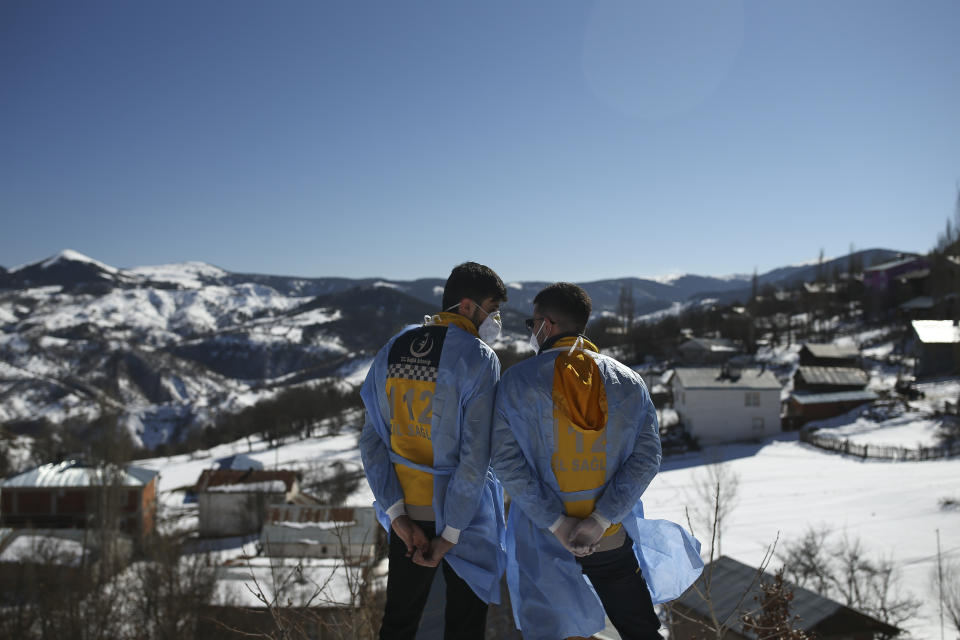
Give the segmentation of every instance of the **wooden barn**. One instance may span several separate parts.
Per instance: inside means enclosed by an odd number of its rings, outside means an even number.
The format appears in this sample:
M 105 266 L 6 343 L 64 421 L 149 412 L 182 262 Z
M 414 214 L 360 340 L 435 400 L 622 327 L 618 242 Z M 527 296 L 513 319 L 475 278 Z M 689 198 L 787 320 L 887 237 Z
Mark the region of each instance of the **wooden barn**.
M 876 393 L 866 390 L 856 390 L 827 393 L 791 393 L 786 403 L 786 411 L 783 423 L 784 430 L 797 429 L 809 421 L 829 418 L 843 414 L 861 405 L 871 403 L 880 398 Z
M 946 320 L 916 320 L 911 323 L 913 334 L 913 350 L 916 358 L 915 371 L 915 376 L 919 378 L 949 375 L 956 373 L 960 368 L 960 327 L 956 321 Z

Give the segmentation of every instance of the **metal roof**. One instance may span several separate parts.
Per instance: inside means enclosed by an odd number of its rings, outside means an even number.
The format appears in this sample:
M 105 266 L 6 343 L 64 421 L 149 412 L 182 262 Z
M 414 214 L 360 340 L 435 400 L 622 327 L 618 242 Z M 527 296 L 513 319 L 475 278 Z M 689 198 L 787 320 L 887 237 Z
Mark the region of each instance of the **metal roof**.
M 3 488 L 20 487 L 78 487 L 111 485 L 119 481 L 121 486 L 145 486 L 158 475 L 159 471 L 133 466 L 122 468 L 94 467 L 75 460 L 43 465 L 3 480 L 0 484 Z M 113 477 L 113 471 L 119 471 L 117 478 Z
M 826 404 L 840 402 L 851 402 L 856 401 L 869 402 L 879 399 L 878 395 L 872 391 L 863 390 L 861 391 L 850 391 L 812 394 L 792 393 L 790 399 L 802 405 L 807 405 Z
M 934 305 L 933 297 L 927 296 L 919 296 L 905 302 L 900 305 L 899 308 L 904 310 L 921 309 L 931 309 Z
M 774 576 L 764 571 L 760 580 L 755 582 L 758 570 L 726 556 L 722 556 L 704 568 L 703 575 L 696 584 L 702 589 L 703 580 L 711 573 L 711 599 L 718 619 L 727 621 L 736 630 L 740 625 L 736 623 L 741 613 L 737 608 L 738 602 L 741 610 L 755 610 L 758 606 L 756 598 L 761 597 L 760 582 L 773 583 Z M 841 613 L 860 619 L 865 628 L 895 632 L 897 628 L 854 610 L 838 602 L 792 584 L 783 580 L 793 590 L 793 599 L 790 603 L 791 613 L 799 617 L 803 629 L 810 630 L 831 616 Z M 691 586 L 675 603 L 693 611 L 702 616 L 709 618 L 710 614 L 707 603 L 698 595 L 695 589 Z M 743 597 L 751 586 L 749 593 Z
M 888 270 L 920 260 L 920 256 L 908 256 L 901 258 L 884 263 L 872 266 L 864 269 L 865 272 L 876 272 Z
M 807 349 L 815 358 L 829 358 L 844 359 L 859 357 L 859 351 L 855 346 L 849 345 L 838 345 L 831 343 L 804 343 L 803 347 Z
M 270 483 L 274 481 L 282 481 L 288 492 L 298 480 L 298 475 L 295 471 L 283 470 L 261 470 L 253 469 L 241 470 L 207 469 L 202 472 L 196 484 L 197 491 L 206 491 L 214 487 L 232 485 L 248 485 L 250 491 L 262 490 L 264 483 Z
M 858 386 L 863 387 L 867 385 L 869 381 L 867 374 L 863 370 L 851 367 L 800 366 L 797 372 L 806 383 L 814 385 L 849 386 Z
M 676 369 L 675 376 L 685 389 L 726 389 L 730 388 L 741 389 L 773 389 L 780 390 L 782 386 L 772 372 L 766 369 L 750 368 L 741 369 L 739 376 L 723 375 L 722 367 L 684 367 Z
M 247 455 L 241 453 L 222 458 L 216 460 L 219 469 L 224 470 L 239 470 L 256 469 L 261 470 L 264 468 L 261 462 Z
M 960 343 L 960 328 L 950 320 L 913 320 L 912 326 L 920 341 L 927 344 L 953 344 Z

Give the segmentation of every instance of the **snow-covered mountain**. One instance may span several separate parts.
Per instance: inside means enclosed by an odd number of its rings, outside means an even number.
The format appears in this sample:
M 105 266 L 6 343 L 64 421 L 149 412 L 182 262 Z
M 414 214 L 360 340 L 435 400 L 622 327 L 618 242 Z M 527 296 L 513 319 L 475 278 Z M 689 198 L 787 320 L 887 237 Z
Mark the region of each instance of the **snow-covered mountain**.
M 371 356 L 399 328 L 439 309 L 444 278 L 403 281 L 384 279 L 310 278 L 232 273 L 200 261 L 120 270 L 74 251 L 67 250 L 42 261 L 0 271 L 0 423 L 15 431 L 26 431 L 42 422 L 89 421 L 105 410 L 118 411 L 137 441 L 148 447 L 183 438 L 193 426 L 207 424 L 219 413 L 239 410 L 292 385 L 325 378 L 358 377 Z M 716 278 L 684 274 L 661 282 L 649 279 L 625 278 L 581 283 L 593 298 L 595 314 L 616 313 L 623 287 L 632 289 L 637 316 L 663 310 L 698 297 L 748 295 L 750 277 Z M 547 282 L 510 283 L 510 300 L 504 312 L 506 341 L 525 338 L 522 319 L 528 315 L 533 297 Z M 787 283 L 814 267 L 787 267 L 760 277 L 761 282 Z M 864 260 L 866 264 L 889 257 L 894 252 L 875 250 Z

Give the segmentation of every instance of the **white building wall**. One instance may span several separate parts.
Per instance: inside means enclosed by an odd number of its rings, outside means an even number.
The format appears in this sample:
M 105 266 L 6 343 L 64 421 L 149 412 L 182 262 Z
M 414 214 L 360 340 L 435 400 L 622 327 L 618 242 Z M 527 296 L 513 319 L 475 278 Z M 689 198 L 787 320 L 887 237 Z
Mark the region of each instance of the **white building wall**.
M 760 438 L 781 433 L 780 412 L 780 389 L 753 390 L 740 388 L 718 389 L 685 389 L 678 380 L 675 384 L 675 407 L 688 433 L 702 445 L 707 445 Z M 746 406 L 745 397 L 747 393 L 759 393 L 759 406 Z M 755 428 L 755 419 L 762 420 L 762 429 Z
M 244 535 L 259 533 L 265 518 L 267 505 L 273 502 L 283 501 L 284 493 L 209 492 L 202 492 L 198 494 L 199 528 L 199 536 L 204 537 L 219 537 Z

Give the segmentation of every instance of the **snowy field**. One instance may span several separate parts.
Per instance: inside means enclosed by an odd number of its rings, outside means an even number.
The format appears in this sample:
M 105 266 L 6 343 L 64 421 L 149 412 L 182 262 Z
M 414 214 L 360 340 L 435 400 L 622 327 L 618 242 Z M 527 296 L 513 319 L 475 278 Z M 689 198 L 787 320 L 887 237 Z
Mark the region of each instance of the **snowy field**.
M 939 529 L 944 558 L 960 559 L 960 510 L 941 510 L 939 500 L 945 497 L 960 498 L 960 459 L 922 462 L 894 462 L 863 460 L 831 453 L 798 442 L 795 435 L 754 445 L 725 446 L 696 455 L 667 460 L 643 497 L 647 516 L 685 523 L 684 506 L 695 500 L 695 486 L 705 475 L 702 464 L 720 459 L 727 461 L 739 479 L 738 497 L 723 533 L 722 553 L 754 567 L 761 562 L 766 548 L 779 536 L 782 544 L 796 541 L 811 527 L 828 531 L 835 543 L 845 535 L 851 540 L 859 538 L 872 558 L 891 558 L 901 570 L 901 590 L 924 602 L 922 610 L 906 628 L 914 638 L 939 638 L 939 622 L 935 596 L 930 587 L 936 564 L 936 533 Z M 923 421 L 917 422 L 915 437 L 905 437 L 908 425 L 893 425 L 896 437 L 915 442 L 929 431 Z M 860 437 L 889 441 L 881 429 Z M 770 569 L 780 567 L 776 556 Z
M 895 462 L 866 460 L 830 453 L 799 442 L 793 433 L 754 444 L 729 445 L 667 459 L 643 498 L 648 516 L 686 523 L 684 508 L 697 500 L 695 487 L 705 475 L 703 464 L 725 460 L 739 479 L 738 496 L 723 533 L 722 552 L 752 566 L 760 562 L 767 547 L 780 535 L 780 549 L 801 537 L 811 527 L 828 531 L 835 542 L 843 537 L 861 540 L 869 557 L 892 559 L 900 569 L 902 591 L 924 602 L 920 614 L 906 627 L 912 638 L 939 638 L 939 625 L 931 577 L 936 561 L 936 533 L 938 529 L 945 559 L 960 560 L 960 510 L 943 510 L 939 503 L 942 498 L 960 499 L 960 459 L 920 462 Z M 189 529 L 196 526 L 196 503 L 184 503 L 184 487 L 192 486 L 203 469 L 212 467 L 216 459 L 243 452 L 262 462 L 266 468 L 322 469 L 340 460 L 349 470 L 361 467 L 355 431 L 345 428 L 341 435 L 300 440 L 270 450 L 264 442 L 245 440 L 188 455 L 140 461 L 136 464 L 160 470 L 160 496 L 166 516 L 174 516 L 167 526 Z M 851 412 L 845 425 L 835 420 L 829 427 L 837 435 L 854 438 L 857 442 L 914 446 L 920 441 L 931 445 L 935 427 L 927 415 L 914 407 L 876 423 Z M 960 387 L 956 381 L 946 381 L 930 386 L 927 401 L 932 402 Z M 370 505 L 374 499 L 364 482 L 348 500 L 350 505 Z M 776 556 L 770 569 L 779 567 Z

